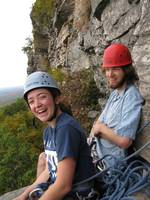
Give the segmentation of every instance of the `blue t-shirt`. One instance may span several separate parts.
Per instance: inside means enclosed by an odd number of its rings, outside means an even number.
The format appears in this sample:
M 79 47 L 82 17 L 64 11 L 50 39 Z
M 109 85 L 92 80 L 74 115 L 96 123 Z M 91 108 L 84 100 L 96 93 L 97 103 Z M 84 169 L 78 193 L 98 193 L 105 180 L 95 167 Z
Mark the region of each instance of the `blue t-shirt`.
M 136 136 L 136 134 L 139 124 L 140 119 L 143 100 L 142 96 L 140 95 L 139 91 L 136 86 L 132 85 L 129 85 L 129 86 L 119 94 L 117 90 L 114 90 L 111 94 L 108 100 L 104 109 L 99 118 L 100 121 L 105 124 L 110 128 L 112 128 L 115 132 L 117 134 L 123 137 L 126 137 L 134 140 Z M 125 150 L 110 142 L 109 141 L 102 138 L 99 138 L 99 146 L 101 150 L 102 156 L 109 154 L 113 155 L 118 159 L 123 159 L 126 155 L 126 150 Z M 108 165 L 112 165 L 114 160 L 108 160 Z
M 90 155 L 90 151 L 87 142 L 86 137 L 78 122 L 72 117 L 65 113 L 63 113 L 58 117 L 55 128 L 47 127 L 44 132 L 44 144 L 45 152 L 47 159 L 49 170 L 50 175 L 53 182 L 56 180 L 57 172 L 57 168 L 58 162 L 68 157 L 73 157 L 76 161 L 76 169 L 74 178 L 73 183 L 75 183 L 83 180 L 89 177 L 94 174 L 92 159 Z

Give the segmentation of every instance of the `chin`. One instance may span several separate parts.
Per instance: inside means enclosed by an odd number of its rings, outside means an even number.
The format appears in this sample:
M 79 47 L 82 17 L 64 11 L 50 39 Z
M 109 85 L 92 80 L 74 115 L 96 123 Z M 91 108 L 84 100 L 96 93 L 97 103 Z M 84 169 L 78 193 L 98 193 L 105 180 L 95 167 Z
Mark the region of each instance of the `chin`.
M 117 87 L 117 85 L 113 84 L 109 84 L 109 87 L 112 89 L 116 89 Z
M 41 117 L 37 118 L 42 122 L 47 122 L 47 118 L 39 118 Z
M 123 84 L 121 83 L 118 83 L 114 84 L 109 84 L 110 88 L 113 89 L 117 89 L 123 86 Z
M 113 89 L 117 89 L 117 86 L 110 85 L 110 88 Z

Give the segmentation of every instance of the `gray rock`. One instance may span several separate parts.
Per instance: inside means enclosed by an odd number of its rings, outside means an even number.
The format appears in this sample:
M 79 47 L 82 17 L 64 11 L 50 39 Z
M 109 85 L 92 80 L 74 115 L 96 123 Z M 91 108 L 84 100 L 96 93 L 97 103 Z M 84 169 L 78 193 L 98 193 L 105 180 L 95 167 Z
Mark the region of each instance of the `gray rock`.
M 11 200 L 18 196 L 24 191 L 26 187 L 13 191 L 9 192 L 1 196 L 0 195 L 0 200 Z

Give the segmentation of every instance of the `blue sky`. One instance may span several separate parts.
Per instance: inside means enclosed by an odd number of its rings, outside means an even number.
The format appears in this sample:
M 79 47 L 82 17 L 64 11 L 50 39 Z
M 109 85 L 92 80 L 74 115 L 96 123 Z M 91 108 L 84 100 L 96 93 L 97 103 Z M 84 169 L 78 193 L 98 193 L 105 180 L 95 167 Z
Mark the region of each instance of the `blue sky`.
M 11 1 L 6 0 L 1 2 L 0 11 L 0 22 L 1 26 L 0 39 L 0 88 L 4 87 L 19 86 L 24 84 L 25 79 L 27 75 L 26 73 L 27 65 L 27 56 L 21 50 L 23 46 L 25 46 L 26 42 L 26 38 L 31 37 L 32 37 L 32 28 L 30 16 L 32 5 L 35 1 L 36 0 L 15 0 Z

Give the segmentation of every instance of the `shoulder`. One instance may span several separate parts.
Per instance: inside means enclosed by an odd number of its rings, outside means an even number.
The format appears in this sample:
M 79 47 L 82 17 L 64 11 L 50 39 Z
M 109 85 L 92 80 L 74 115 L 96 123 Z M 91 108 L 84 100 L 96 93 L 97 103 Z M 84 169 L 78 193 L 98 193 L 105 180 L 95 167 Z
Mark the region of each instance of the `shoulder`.
M 138 88 L 134 85 L 130 85 L 130 87 L 129 85 L 125 92 L 125 96 L 129 98 L 137 99 L 138 100 L 143 101 L 143 98 Z
M 138 88 L 134 85 L 129 85 L 126 90 L 126 93 L 130 93 L 134 92 L 135 93 L 140 94 L 140 92 Z
M 56 127 L 58 129 L 62 128 L 60 129 L 64 128 L 62 127 L 74 128 L 80 131 L 83 131 L 79 123 L 75 118 L 68 114 L 63 112 L 57 122 Z
M 62 138 L 62 137 L 65 138 L 67 137 L 78 140 L 84 140 L 86 139 L 86 135 L 84 131 L 78 122 L 75 118 L 65 113 L 63 115 L 63 121 L 59 122 L 56 127 L 57 137 Z
M 132 85 L 128 87 L 125 92 L 122 99 L 123 101 L 123 107 L 127 109 L 130 109 L 134 107 L 134 108 L 141 109 L 142 106 L 144 102 L 144 100 L 137 87 L 133 85 Z

